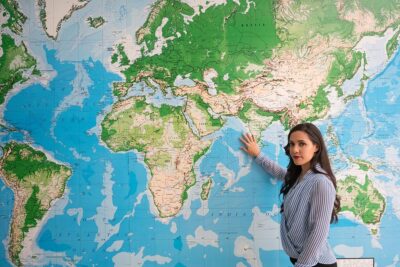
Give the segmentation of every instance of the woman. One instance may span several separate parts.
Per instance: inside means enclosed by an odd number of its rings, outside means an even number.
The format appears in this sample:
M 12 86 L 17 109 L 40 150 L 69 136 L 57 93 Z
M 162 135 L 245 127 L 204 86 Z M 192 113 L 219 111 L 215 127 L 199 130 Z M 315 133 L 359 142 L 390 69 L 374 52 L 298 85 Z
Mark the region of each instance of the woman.
M 250 134 L 244 134 L 240 139 L 244 145 L 241 149 L 255 158 L 257 163 L 272 175 L 283 181 L 280 192 L 283 196 L 283 202 L 281 206 L 282 219 L 281 220 L 280 231 L 283 248 L 290 258 L 291 262 L 297 267 L 327 266 L 332 267 L 337 266 L 334 254 L 327 240 L 329 232 L 330 223 L 338 221 L 337 213 L 340 209 L 340 202 L 336 192 L 336 180 L 331 168 L 326 147 L 319 129 L 311 123 L 304 123 L 296 126 L 289 131 L 288 142 L 285 149 L 290 161 L 287 169 L 283 169 L 274 162 L 263 155 L 254 137 Z

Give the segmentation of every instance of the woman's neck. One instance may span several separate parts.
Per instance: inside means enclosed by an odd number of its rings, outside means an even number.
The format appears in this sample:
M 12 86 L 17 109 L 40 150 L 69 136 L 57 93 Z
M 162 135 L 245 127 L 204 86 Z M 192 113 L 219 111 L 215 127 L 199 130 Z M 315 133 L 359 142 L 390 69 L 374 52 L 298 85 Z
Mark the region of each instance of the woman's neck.
M 300 179 L 302 179 L 305 175 L 310 169 L 310 164 L 308 163 L 306 164 L 300 167 L 302 167 L 302 168 L 299 178 Z

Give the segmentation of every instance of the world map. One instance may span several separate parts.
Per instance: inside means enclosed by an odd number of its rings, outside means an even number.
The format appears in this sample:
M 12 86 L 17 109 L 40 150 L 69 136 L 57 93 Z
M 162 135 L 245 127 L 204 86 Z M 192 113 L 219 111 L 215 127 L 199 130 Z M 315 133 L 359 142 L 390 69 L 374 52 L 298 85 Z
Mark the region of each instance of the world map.
M 325 139 L 336 178 L 342 207 L 337 225 L 332 223 L 329 240 L 340 266 L 400 266 L 400 177 L 400 2 L 396 0 L 301 0 L 204 0 L 112 1 L 108 0 L 28 1 L 2 0 L 0 6 L 0 147 L 0 266 L 292 266 L 282 248 L 279 233 L 281 195 L 281 182 L 270 176 L 241 150 L 240 135 L 249 132 L 254 135 L 265 154 L 283 166 L 289 164 L 284 149 L 289 129 L 300 122 L 312 122 L 320 128 Z

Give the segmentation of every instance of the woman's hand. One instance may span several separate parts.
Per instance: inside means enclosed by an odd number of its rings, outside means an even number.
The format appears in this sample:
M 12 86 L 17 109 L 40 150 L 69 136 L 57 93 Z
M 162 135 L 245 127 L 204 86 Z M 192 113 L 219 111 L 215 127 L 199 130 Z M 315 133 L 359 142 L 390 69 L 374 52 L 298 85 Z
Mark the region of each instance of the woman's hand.
M 260 149 L 253 135 L 249 133 L 245 133 L 247 134 L 243 134 L 241 138 L 240 137 L 241 142 L 246 146 L 242 146 L 241 149 L 250 155 L 254 157 L 257 157 L 260 153 Z

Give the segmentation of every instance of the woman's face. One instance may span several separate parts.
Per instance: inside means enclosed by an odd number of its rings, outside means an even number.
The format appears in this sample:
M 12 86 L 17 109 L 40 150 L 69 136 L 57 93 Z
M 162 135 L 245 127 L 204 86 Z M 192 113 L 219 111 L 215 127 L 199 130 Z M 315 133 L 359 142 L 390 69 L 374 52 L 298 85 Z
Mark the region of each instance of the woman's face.
M 294 131 L 290 136 L 289 141 L 290 155 L 295 165 L 301 166 L 303 170 L 308 170 L 310 167 L 310 162 L 314 155 L 314 153 L 318 151 L 318 146 L 311 141 L 307 133 L 300 131 Z

